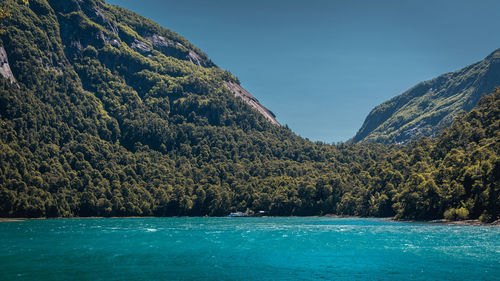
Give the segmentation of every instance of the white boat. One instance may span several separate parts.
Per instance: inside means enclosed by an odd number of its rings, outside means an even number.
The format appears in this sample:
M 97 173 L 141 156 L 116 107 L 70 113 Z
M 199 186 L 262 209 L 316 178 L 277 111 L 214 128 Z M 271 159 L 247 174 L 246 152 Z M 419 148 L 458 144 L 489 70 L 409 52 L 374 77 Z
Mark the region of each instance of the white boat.
M 250 215 L 246 213 L 240 212 L 235 212 L 231 213 L 227 216 L 230 217 L 249 217 Z

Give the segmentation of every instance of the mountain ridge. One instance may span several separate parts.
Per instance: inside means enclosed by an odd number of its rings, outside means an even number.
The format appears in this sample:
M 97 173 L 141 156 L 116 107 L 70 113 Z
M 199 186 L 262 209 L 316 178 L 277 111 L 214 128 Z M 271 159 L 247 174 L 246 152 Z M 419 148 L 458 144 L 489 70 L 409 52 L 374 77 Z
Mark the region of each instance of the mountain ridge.
M 482 95 L 489 93 L 500 83 L 500 49 L 497 49 L 481 61 L 465 67 L 455 72 L 450 72 L 420 83 L 401 94 L 377 106 L 369 113 L 360 129 L 350 141 L 357 142 L 364 141 L 390 143 L 403 143 L 420 138 L 422 136 L 435 136 L 441 128 L 449 126 L 457 113 L 464 110 L 469 111 L 476 105 Z
M 103 0 L 79 1 L 51 1 L 46 2 L 51 6 L 44 6 L 42 2 L 32 1 L 29 8 L 36 13 L 46 13 L 52 8 L 59 10 L 56 14 L 57 18 L 60 23 L 60 30 L 62 42 L 66 57 L 71 58 L 83 52 L 88 45 L 92 48 L 86 52 L 96 52 L 92 45 L 103 47 L 108 45 L 112 48 L 123 48 L 122 44 L 133 51 L 149 58 L 159 52 L 166 56 L 189 62 L 201 67 L 220 69 L 208 57 L 207 55 L 175 32 L 162 28 L 155 23 L 135 13 L 117 6 L 107 5 Z M 231 92 L 248 104 L 273 124 L 279 125 L 274 115 L 254 98 L 250 99 L 234 91 L 235 88 L 228 87 Z M 14 82 L 15 76 L 10 69 L 8 61 L 8 56 L 3 46 L 0 53 L 0 60 L 1 66 L 0 75 Z M 62 71 L 62 66 L 70 64 L 63 59 L 54 64 L 53 60 L 49 62 L 40 61 L 46 69 L 52 68 L 57 71 Z M 237 78 L 228 73 L 225 83 L 233 83 L 240 90 L 250 94 L 240 86 Z M 139 32 L 132 30 L 123 24 L 130 23 L 139 20 L 148 24 L 132 24 Z M 89 33 L 84 35 L 78 31 L 83 26 Z M 130 65 L 129 67 L 141 68 L 141 65 Z M 119 11 L 119 15 L 112 13 L 113 9 Z M 114 23 L 119 19 L 122 23 Z M 55 30 L 51 36 L 55 36 Z
M 273 124 L 263 113 L 275 118 L 272 112 L 258 112 L 258 100 L 242 89 L 233 75 L 216 67 L 202 67 L 189 50 L 176 44 L 163 53 L 152 46 L 155 40 L 183 41 L 150 21 L 100 1 L 92 0 L 31 0 L 28 6 L 17 0 L 4 0 L 0 6 L 9 8 L 12 16 L 1 20 L 5 31 L 0 34 L 0 46 L 5 49 L 5 58 L 16 81 L 0 76 L 0 217 L 177 216 L 223 216 L 235 211 L 264 212 L 277 216 L 330 214 L 387 217 L 406 219 L 470 218 L 491 221 L 498 218 L 499 202 L 499 112 L 500 90 L 483 98 L 470 113 L 458 115 L 451 127 L 443 131 L 434 139 L 425 138 L 406 146 L 364 143 L 331 145 L 307 140 L 296 135 L 288 127 Z M 102 12 L 96 12 L 95 3 L 102 5 Z M 191 48 L 202 60 L 203 54 Z

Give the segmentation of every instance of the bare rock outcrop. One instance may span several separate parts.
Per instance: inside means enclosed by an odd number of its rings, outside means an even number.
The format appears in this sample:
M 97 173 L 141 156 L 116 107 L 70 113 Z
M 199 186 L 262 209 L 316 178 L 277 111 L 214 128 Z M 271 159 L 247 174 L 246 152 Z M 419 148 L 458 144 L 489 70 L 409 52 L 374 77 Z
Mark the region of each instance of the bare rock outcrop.
M 5 50 L 4 47 L 0 47 L 0 75 L 5 78 L 9 80 L 11 83 L 15 83 L 17 81 L 16 80 L 13 74 L 9 65 L 8 58 Z
M 144 38 L 149 41 L 153 47 L 155 49 L 161 52 L 167 56 L 171 56 L 182 60 L 186 60 L 196 65 L 204 67 L 212 67 L 215 65 L 209 60 L 204 59 L 198 54 L 192 50 L 188 49 L 180 43 L 166 38 L 157 34 L 152 35 Z
M 232 82 L 224 81 L 225 86 L 236 96 L 240 98 L 245 102 L 255 109 L 260 113 L 270 122 L 275 125 L 280 126 L 280 123 L 274 118 L 276 118 L 273 112 L 263 106 L 258 100 L 242 87 L 238 83 Z
M 135 39 L 133 43 L 132 41 L 131 48 L 144 55 L 145 54 L 149 54 L 151 51 L 151 47 L 146 43 L 139 40 Z

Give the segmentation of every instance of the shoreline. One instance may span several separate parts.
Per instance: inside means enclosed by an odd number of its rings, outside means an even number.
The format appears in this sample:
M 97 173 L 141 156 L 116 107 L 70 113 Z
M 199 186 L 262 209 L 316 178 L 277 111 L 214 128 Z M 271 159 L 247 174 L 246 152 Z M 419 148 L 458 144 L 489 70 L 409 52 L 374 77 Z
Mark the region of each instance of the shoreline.
M 500 219 L 490 223 L 485 223 L 478 220 L 471 220 L 451 221 L 443 219 L 433 220 L 404 220 L 392 218 L 391 217 L 387 218 L 367 217 L 344 215 L 327 214 L 320 216 L 310 216 L 308 217 L 339 218 L 362 218 L 377 219 L 382 221 L 386 221 L 408 223 L 423 223 L 432 224 L 453 225 L 462 226 L 466 225 L 471 226 L 500 226 Z M 97 216 L 93 217 L 59 217 L 49 218 L 45 217 L 33 218 L 0 218 L 0 223 L 5 222 L 20 222 L 30 220 L 52 220 L 79 219 L 133 219 L 156 218 L 177 218 L 175 217 L 166 217 L 144 216 L 104 217 L 100 217 Z M 297 217 L 301 217 L 299 216 L 283 216 L 284 218 Z M 197 218 L 202 218 L 207 216 L 200 216 Z M 192 218 L 190 217 L 185 215 L 185 218 Z M 272 216 L 263 216 L 266 217 L 274 217 Z M 275 217 L 281 217 L 280 215 Z
M 444 219 L 432 220 L 404 220 L 392 218 L 390 218 L 383 220 L 386 221 L 400 222 L 413 223 L 421 223 L 436 224 L 449 225 L 466 226 L 464 225 L 473 226 L 500 226 L 500 220 L 497 220 L 490 223 L 485 223 L 478 220 L 468 220 L 452 221 Z
M 1 218 L 0 216 L 0 223 L 3 222 L 17 222 L 29 220 L 57 220 L 76 219 L 129 219 L 138 218 L 136 219 L 145 218 L 160 218 L 162 217 L 146 216 L 134 216 L 114 217 L 103 217 L 95 216 L 93 217 L 51 217 L 25 218 Z
M 15 222 L 28 220 L 28 218 L 0 218 L 0 222 Z

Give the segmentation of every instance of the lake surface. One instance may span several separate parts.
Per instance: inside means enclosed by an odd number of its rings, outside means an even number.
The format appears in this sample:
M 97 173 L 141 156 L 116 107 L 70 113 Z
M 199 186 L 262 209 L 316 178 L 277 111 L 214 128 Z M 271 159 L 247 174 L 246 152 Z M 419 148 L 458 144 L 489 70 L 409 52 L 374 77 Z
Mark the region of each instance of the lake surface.
M 33 220 L 0 223 L 0 280 L 279 280 L 500 280 L 500 227 L 488 226 L 460 226 L 390 222 L 374 219 L 320 218 L 314 217 L 294 218 L 208 218 L 78 219 Z

